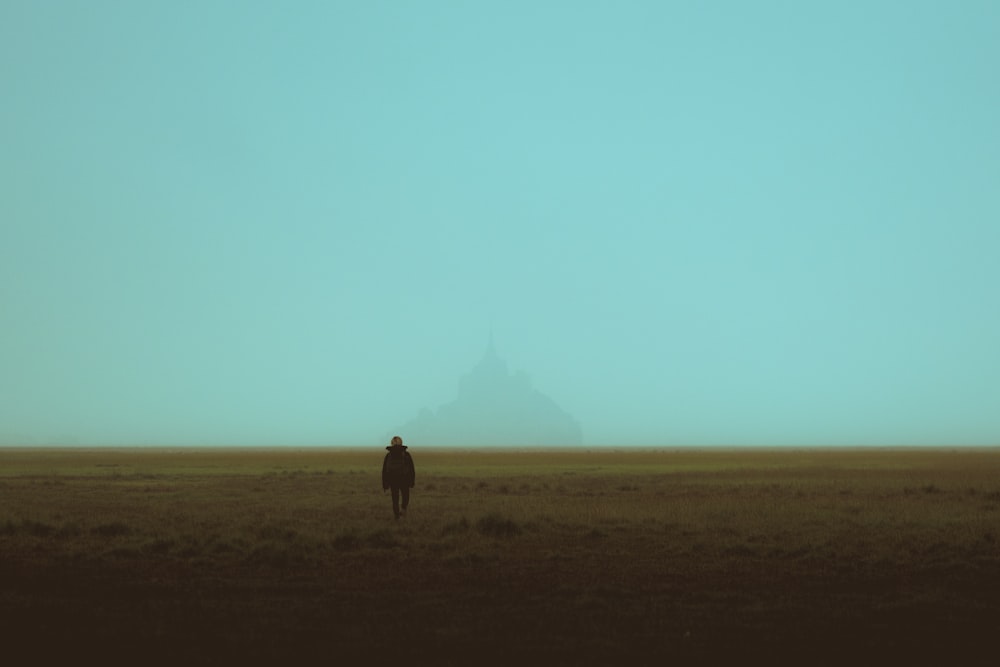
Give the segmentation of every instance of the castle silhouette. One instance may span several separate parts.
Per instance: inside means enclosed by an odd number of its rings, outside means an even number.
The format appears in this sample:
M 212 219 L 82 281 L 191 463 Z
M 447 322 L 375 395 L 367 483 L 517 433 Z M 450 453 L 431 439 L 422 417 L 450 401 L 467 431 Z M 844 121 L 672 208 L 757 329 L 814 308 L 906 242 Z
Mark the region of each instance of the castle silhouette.
M 457 399 L 433 411 L 425 407 L 415 418 L 394 431 L 402 436 L 405 442 L 426 445 L 553 446 L 582 444 L 582 432 L 579 423 L 547 396 L 534 389 L 525 372 L 510 373 L 505 361 L 498 356 L 491 336 L 487 349 L 483 357 L 472 370 L 460 378 Z

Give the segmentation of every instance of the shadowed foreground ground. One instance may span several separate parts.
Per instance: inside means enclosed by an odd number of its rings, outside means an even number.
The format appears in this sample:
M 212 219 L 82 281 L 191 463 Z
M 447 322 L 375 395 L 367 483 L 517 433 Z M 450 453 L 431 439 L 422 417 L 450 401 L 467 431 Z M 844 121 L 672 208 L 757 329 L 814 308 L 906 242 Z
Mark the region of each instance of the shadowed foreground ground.
M 396 523 L 379 485 L 381 450 L 54 450 L 0 449 L 0 612 L 5 656 L 33 656 L 42 662 L 95 657 L 107 663 L 226 664 L 256 659 L 351 664 L 410 654 L 410 664 L 573 664 L 701 662 L 768 657 L 783 662 L 989 662 L 1000 627 L 1000 458 L 998 450 L 934 450 L 463 452 L 413 450 L 419 476 L 409 517 Z

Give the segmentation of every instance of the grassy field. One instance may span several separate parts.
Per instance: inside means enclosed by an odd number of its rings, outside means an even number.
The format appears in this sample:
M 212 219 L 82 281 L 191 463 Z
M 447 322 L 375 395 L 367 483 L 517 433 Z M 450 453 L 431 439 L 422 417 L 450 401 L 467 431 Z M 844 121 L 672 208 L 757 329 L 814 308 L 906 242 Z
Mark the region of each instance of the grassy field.
M 350 664 L 408 656 L 408 664 L 618 664 L 713 663 L 753 657 L 788 662 L 968 661 L 993 650 L 1000 625 L 1000 450 L 832 450 L 412 451 L 418 471 L 409 515 L 397 523 L 378 479 L 383 449 L 364 450 L 142 449 L 71 450 L 0 449 L 0 656 L 35 656 L 40 663 L 94 655 L 106 663 L 227 664 L 255 659 Z

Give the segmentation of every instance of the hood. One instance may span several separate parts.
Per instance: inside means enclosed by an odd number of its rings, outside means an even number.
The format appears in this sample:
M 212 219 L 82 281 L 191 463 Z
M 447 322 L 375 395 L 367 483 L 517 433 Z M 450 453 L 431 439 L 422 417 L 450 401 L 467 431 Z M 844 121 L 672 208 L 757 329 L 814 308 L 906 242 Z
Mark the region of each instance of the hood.
M 404 451 L 408 449 L 409 448 L 405 445 L 396 446 L 390 445 L 385 448 L 386 450 L 391 452 L 392 451 L 396 448 L 397 448 Z

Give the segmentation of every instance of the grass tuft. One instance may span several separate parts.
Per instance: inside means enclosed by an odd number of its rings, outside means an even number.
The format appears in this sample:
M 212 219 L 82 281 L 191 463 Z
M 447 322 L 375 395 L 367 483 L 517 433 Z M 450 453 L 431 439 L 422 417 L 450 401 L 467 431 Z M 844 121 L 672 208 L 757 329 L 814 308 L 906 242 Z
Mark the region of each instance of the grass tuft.
M 288 527 L 276 524 L 268 524 L 261 527 L 257 532 L 258 538 L 262 540 L 272 540 L 282 542 L 286 542 L 294 540 L 298 534 L 296 530 Z
M 362 541 L 357 534 L 352 531 L 351 532 L 343 533 L 334 537 L 331 543 L 333 548 L 337 551 L 345 552 L 346 551 L 353 551 L 358 549 L 362 546 Z
M 143 552 L 154 555 L 165 555 L 174 547 L 175 543 L 173 540 L 167 539 L 157 539 L 145 544 L 142 548 Z
M 73 538 L 79 536 L 82 531 L 78 523 L 72 522 L 68 522 L 59 528 L 56 535 L 61 538 Z
M 398 540 L 389 530 L 380 530 L 370 534 L 366 540 L 368 545 L 373 548 L 380 549 L 390 549 L 401 545 Z
M 128 525 L 121 522 L 112 522 L 97 525 L 90 531 L 97 536 L 109 538 L 126 536 L 131 534 L 132 530 Z
M 477 521 L 476 526 L 477 530 L 482 534 L 487 536 L 499 538 L 509 538 L 517 535 L 521 532 L 521 528 L 513 521 L 498 514 L 492 513 L 484 516 Z
M 467 519 L 463 516 L 459 520 L 447 523 L 442 529 L 441 534 L 445 536 L 453 534 L 459 534 L 468 532 L 470 525 Z
M 23 519 L 18 522 L 15 522 L 8 519 L 0 528 L 0 535 L 9 536 L 21 535 L 35 537 L 47 537 L 56 532 L 56 528 L 50 524 L 30 519 Z

